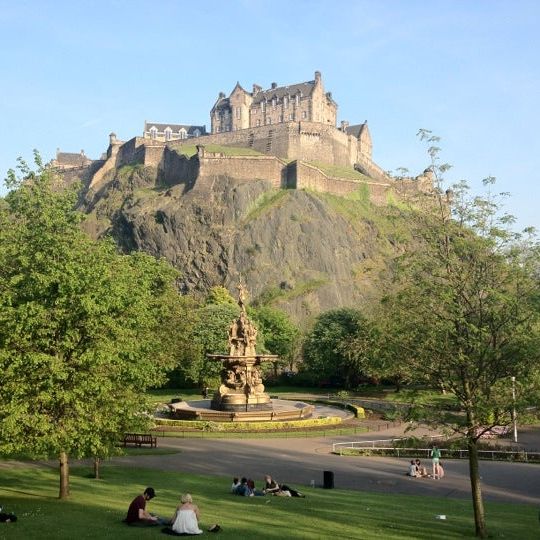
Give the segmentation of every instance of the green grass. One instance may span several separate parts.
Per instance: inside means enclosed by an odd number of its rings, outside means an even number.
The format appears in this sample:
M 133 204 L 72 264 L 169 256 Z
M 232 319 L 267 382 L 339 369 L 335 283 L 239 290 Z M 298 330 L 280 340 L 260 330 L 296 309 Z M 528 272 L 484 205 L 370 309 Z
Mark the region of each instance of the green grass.
M 190 491 L 201 510 L 201 528 L 206 529 L 212 523 L 219 523 L 223 527 L 218 537 L 224 540 L 240 538 L 270 540 L 320 539 L 339 538 L 343 539 L 428 540 L 435 538 L 453 539 L 472 538 L 474 530 L 471 502 L 465 500 L 340 490 L 311 489 L 296 485 L 308 495 L 305 499 L 270 497 L 240 498 L 229 494 L 230 478 L 201 476 L 139 468 L 135 469 L 108 465 L 102 468 L 102 481 L 88 478 L 89 468 L 73 468 L 71 478 L 71 497 L 69 501 L 57 501 L 58 478 L 56 469 L 3 467 L 1 471 L 0 498 L 6 511 L 15 512 L 20 520 L 15 524 L 1 524 L 1 537 L 5 540 L 18 539 L 39 540 L 106 539 L 113 540 L 163 538 L 158 528 L 132 529 L 121 522 L 132 498 L 152 484 L 158 495 L 148 505 L 148 510 L 164 517 L 171 517 L 181 493 Z M 508 540 L 526 540 L 538 538 L 539 527 L 537 510 L 534 506 L 503 503 L 486 503 L 488 528 L 492 537 Z M 447 521 L 436 520 L 435 516 L 442 513 L 447 515 Z
M 290 190 L 280 190 L 274 189 L 265 192 L 254 201 L 253 205 L 249 208 L 243 222 L 248 222 L 259 217 L 269 210 L 278 206 L 281 205 L 290 194 Z
M 310 165 L 312 165 L 319 169 L 329 176 L 330 176 L 363 182 L 373 182 L 373 180 L 356 170 L 348 167 L 340 166 L 319 162 L 314 161 L 312 162 L 306 162 Z
M 206 152 L 221 153 L 227 156 L 255 156 L 264 155 L 264 154 L 250 148 L 217 145 L 215 144 L 204 145 Z M 172 146 L 178 154 L 183 155 L 187 157 L 191 157 L 197 153 L 196 145 L 184 144 L 173 144 Z
M 254 305 L 270 305 L 277 301 L 286 301 L 294 299 L 312 292 L 325 285 L 329 282 L 329 278 L 324 276 L 322 277 L 312 279 L 297 283 L 292 289 L 282 289 L 278 287 L 274 287 L 266 288 L 259 296 L 254 303 Z

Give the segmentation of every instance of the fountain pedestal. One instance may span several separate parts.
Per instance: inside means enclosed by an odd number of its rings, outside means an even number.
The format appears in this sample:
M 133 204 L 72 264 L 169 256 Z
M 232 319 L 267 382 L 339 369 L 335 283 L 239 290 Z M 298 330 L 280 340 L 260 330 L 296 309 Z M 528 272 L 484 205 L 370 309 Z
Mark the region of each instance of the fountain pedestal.
M 256 350 L 256 342 L 257 330 L 247 315 L 245 304 L 245 289 L 240 284 L 238 303 L 241 309 L 240 315 L 231 325 L 228 332 L 229 354 L 224 355 L 216 354 L 210 354 L 206 357 L 223 362 L 223 368 L 221 372 L 221 384 L 214 396 L 211 403 L 211 409 L 222 411 L 241 412 L 272 410 L 271 400 L 263 385 L 260 362 L 279 358 L 275 355 L 257 355 Z

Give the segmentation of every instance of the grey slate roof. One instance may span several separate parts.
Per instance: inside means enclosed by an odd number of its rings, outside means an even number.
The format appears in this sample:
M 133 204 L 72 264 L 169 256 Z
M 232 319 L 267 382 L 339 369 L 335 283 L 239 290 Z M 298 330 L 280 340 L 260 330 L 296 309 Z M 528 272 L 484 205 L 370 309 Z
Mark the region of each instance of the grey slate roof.
M 303 96 L 307 96 L 310 95 L 316 82 L 314 81 L 309 81 L 295 84 L 288 86 L 278 87 L 260 91 L 253 96 L 253 103 L 257 104 L 265 100 L 271 101 L 275 96 L 278 100 L 288 95 L 292 97 L 299 93 Z
M 155 127 L 159 133 L 163 133 L 168 126 L 171 129 L 173 133 L 179 133 L 180 129 L 184 128 L 188 135 L 194 135 L 194 131 L 197 129 L 200 131 L 201 135 L 206 134 L 206 127 L 204 126 L 185 125 L 179 124 L 171 124 L 159 123 L 145 122 L 144 132 L 148 132 L 153 127 Z
M 346 128 L 346 132 L 348 135 L 352 135 L 357 138 L 358 138 L 363 130 L 363 129 L 367 127 L 367 123 L 365 122 L 366 123 L 355 125 L 349 126 Z

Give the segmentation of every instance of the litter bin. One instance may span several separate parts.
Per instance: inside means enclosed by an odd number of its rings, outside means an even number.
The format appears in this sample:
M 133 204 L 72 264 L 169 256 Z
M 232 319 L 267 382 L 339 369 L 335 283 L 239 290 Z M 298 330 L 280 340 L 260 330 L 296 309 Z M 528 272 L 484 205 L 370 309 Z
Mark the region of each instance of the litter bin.
M 326 489 L 333 489 L 334 487 L 334 472 L 332 471 L 323 471 L 323 488 Z

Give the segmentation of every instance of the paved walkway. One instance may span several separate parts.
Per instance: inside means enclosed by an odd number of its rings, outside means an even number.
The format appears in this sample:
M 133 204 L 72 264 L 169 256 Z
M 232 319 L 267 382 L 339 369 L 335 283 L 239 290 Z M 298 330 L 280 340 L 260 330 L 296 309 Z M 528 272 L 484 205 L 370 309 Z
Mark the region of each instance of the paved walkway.
M 396 427 L 377 434 L 371 433 L 332 438 L 242 439 L 194 439 L 160 438 L 158 442 L 160 448 L 178 449 L 179 454 L 147 456 L 127 456 L 113 459 L 118 464 L 155 468 L 160 470 L 224 476 L 226 487 L 233 476 L 248 476 L 260 481 L 265 473 L 271 474 L 279 481 L 298 486 L 309 486 L 312 480 L 320 487 L 323 480 L 323 471 L 329 470 L 334 472 L 336 488 L 448 497 L 470 498 L 470 486 L 468 472 L 468 462 L 464 460 L 445 460 L 446 477 L 441 480 L 408 478 L 405 474 L 409 460 L 405 458 L 339 456 L 331 454 L 332 442 L 398 437 L 403 435 L 403 427 Z M 540 465 L 482 461 L 480 466 L 485 500 L 492 500 L 536 504 L 540 504 Z M 521 430 L 520 436 L 535 448 L 540 447 L 540 429 Z M 428 433 L 425 428 L 410 432 L 418 436 Z

